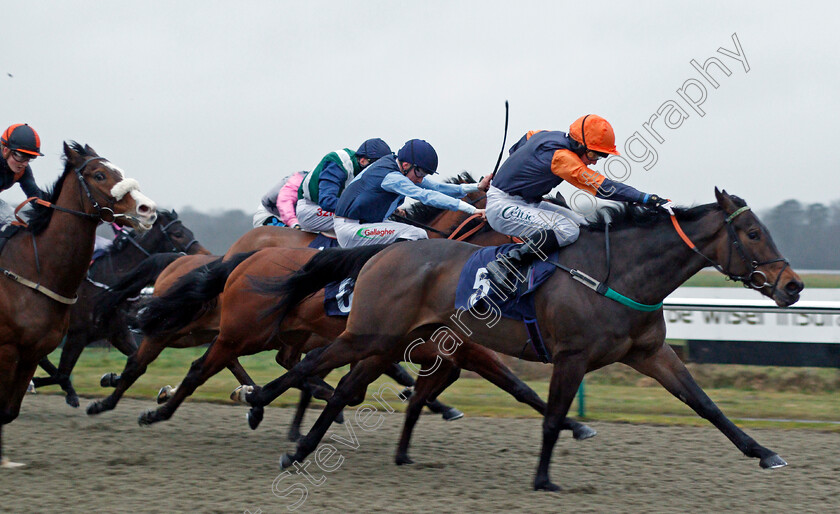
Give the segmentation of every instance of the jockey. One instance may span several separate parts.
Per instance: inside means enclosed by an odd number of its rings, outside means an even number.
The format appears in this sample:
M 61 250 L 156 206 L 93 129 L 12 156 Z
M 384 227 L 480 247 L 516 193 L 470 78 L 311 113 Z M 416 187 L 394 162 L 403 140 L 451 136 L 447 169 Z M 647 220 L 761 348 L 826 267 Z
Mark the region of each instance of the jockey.
M 561 131 L 530 131 L 510 149 L 510 156 L 503 164 L 493 179 L 487 195 L 487 219 L 493 229 L 507 235 L 527 238 L 526 242 L 487 265 L 490 280 L 504 291 L 513 292 L 517 276 L 522 278 L 524 271 L 530 263 L 576 241 L 579 235 L 579 225 L 585 223 L 584 219 L 573 211 L 542 201 L 542 196 L 564 181 L 597 197 L 616 201 L 635 202 L 656 207 L 666 204 L 667 200 L 656 195 L 646 194 L 620 182 L 614 181 L 587 167 L 610 154 L 618 155 L 613 128 L 604 118 L 591 114 L 577 119 L 571 126 L 568 134 Z
M 254 227 L 266 225 L 285 226 L 300 229 L 300 225 L 295 212 L 298 190 L 308 171 L 299 171 L 285 178 L 270 189 L 262 199 L 261 204 L 253 218 Z
M 0 137 L 0 150 L 2 154 L 2 162 L 0 162 L 0 192 L 8 189 L 18 182 L 27 197 L 33 197 L 46 198 L 46 194 L 36 184 L 29 162 L 43 155 L 40 151 L 40 139 L 36 131 L 27 124 L 15 124 L 8 127 Z M 0 217 L 4 218 L 3 222 L 8 222 L 13 217 L 12 208 L 3 201 L 0 207 Z
M 347 186 L 359 172 L 378 159 L 391 153 L 391 149 L 382 139 L 374 138 L 364 142 L 356 152 L 346 149 L 327 154 L 304 180 L 299 189 L 296 211 L 302 230 L 313 232 L 331 231 L 333 227 L 333 217 L 339 197 Z
M 431 145 L 424 140 L 412 139 L 401 148 L 396 156 L 390 154 L 380 159 L 357 177 L 347 188 L 339 200 L 335 215 L 335 230 L 340 246 L 349 247 L 392 242 L 399 240 L 414 240 L 427 238 L 426 230 L 397 222 L 385 221 L 408 196 L 432 207 L 462 211 L 467 213 L 484 215 L 484 209 L 478 209 L 459 199 L 480 189 L 486 190 L 490 178 L 479 184 L 443 184 L 423 177 L 436 172 L 438 163 L 437 154 Z

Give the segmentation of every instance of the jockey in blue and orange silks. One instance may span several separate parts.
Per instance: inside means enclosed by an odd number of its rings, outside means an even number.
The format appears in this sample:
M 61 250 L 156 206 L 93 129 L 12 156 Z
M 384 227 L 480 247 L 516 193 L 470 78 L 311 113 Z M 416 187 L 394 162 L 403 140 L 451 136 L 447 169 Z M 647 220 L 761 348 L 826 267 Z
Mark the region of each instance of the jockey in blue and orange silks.
M 611 154 L 618 155 L 613 128 L 604 118 L 590 113 L 573 122 L 568 133 L 560 131 L 533 131 L 526 134 L 510 150 L 510 156 L 503 164 L 493 179 L 487 195 L 487 219 L 493 229 L 507 235 L 522 237 L 528 240 L 487 265 L 490 280 L 504 291 L 513 292 L 517 278 L 538 257 L 542 258 L 562 247 L 574 243 L 579 235 L 579 225 L 585 223 L 584 219 L 573 211 L 542 201 L 542 197 L 564 181 L 597 197 L 616 201 L 633 202 L 659 207 L 668 201 L 656 195 L 642 193 L 634 188 L 606 177 L 588 167 Z

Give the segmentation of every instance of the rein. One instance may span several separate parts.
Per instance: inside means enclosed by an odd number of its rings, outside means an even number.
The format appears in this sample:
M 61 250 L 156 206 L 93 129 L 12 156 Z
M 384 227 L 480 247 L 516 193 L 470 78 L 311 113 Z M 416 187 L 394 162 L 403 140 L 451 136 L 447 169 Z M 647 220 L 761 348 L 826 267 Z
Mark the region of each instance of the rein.
M 731 280 L 742 283 L 745 287 L 759 290 L 772 285 L 770 293 L 771 297 L 775 292 L 782 274 L 789 265 L 788 261 L 782 257 L 765 261 L 760 261 L 749 258 L 732 225 L 732 221 L 741 214 L 750 210 L 750 206 L 743 206 L 724 218 L 726 228 L 731 244 L 725 268 L 702 253 L 681 228 L 673 212 L 670 213 L 671 221 L 678 235 L 689 248 L 708 262 L 717 270 Z M 737 251 L 743 263 L 750 268 L 749 274 L 737 275 L 726 270 L 730 267 L 733 252 L 732 247 Z M 777 262 L 784 262 L 784 267 L 779 273 L 774 283 L 770 284 L 765 273 L 757 269 L 758 267 Z
M 18 226 L 27 227 L 27 223 L 18 216 L 19 211 L 28 203 L 36 203 L 42 206 L 82 217 L 108 222 L 113 222 L 117 216 L 111 208 L 100 206 L 93 196 L 81 173 L 90 162 L 98 160 L 105 160 L 105 157 L 92 157 L 85 160 L 78 168 L 74 170 L 86 195 L 97 212 L 93 214 L 62 207 L 37 197 L 29 197 L 15 209 L 15 216 L 16 220 L 11 223 Z M 77 302 L 78 296 L 71 298 L 60 295 L 37 283 L 20 276 L 13 272 L 4 268 L 0 268 L 0 272 L 6 277 L 43 294 L 48 297 L 62 304 L 71 305 Z M 32 237 L 37 272 L 40 276 L 40 267 L 34 235 Z

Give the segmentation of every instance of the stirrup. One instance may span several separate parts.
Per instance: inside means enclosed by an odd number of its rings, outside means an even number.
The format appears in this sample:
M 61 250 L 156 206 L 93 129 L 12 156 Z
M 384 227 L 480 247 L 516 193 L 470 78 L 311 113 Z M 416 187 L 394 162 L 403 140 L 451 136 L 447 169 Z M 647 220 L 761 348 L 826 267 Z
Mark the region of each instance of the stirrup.
M 488 263 L 485 267 L 487 271 L 487 277 L 490 282 L 496 286 L 498 290 L 508 295 L 514 296 L 522 283 L 526 281 L 527 264 L 515 263 L 507 259 L 505 255 L 501 255 L 495 260 Z

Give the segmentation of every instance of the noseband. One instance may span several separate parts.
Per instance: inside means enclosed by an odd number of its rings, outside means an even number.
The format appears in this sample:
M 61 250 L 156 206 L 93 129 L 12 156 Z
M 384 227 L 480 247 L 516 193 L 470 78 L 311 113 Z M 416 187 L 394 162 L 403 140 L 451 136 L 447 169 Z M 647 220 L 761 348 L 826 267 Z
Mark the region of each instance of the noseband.
M 749 256 L 747 250 L 741 242 L 732 224 L 733 220 L 741 214 L 750 210 L 750 206 L 743 206 L 724 218 L 724 220 L 730 242 L 727 263 L 725 268 L 699 251 L 697 247 L 688 237 L 681 228 L 672 211 L 670 215 L 673 226 L 682 240 L 696 253 L 709 262 L 712 266 L 731 280 L 743 283 L 744 287 L 751 287 L 758 290 L 771 285 L 770 297 L 775 293 L 782 274 L 789 266 L 789 262 L 782 257 L 765 261 L 759 261 Z M 778 274 L 774 283 L 768 283 L 766 274 L 757 268 L 776 262 L 783 262 L 784 266 Z M 744 264 L 750 270 L 747 274 L 737 275 L 729 271 L 734 251 L 736 251 Z

